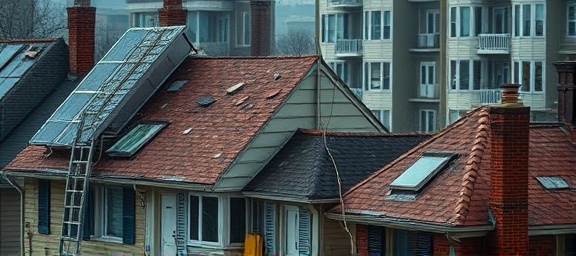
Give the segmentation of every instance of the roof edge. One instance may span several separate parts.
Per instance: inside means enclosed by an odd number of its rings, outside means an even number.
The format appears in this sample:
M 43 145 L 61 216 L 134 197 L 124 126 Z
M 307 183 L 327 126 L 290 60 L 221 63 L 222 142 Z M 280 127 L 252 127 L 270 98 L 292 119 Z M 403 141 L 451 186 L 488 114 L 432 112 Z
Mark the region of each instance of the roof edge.
M 242 192 L 244 196 L 252 198 L 263 199 L 268 200 L 281 201 L 297 203 L 317 204 L 321 204 L 336 203 L 340 201 L 337 198 L 321 199 L 310 199 L 306 197 L 302 197 L 291 195 L 275 193 L 257 192 Z

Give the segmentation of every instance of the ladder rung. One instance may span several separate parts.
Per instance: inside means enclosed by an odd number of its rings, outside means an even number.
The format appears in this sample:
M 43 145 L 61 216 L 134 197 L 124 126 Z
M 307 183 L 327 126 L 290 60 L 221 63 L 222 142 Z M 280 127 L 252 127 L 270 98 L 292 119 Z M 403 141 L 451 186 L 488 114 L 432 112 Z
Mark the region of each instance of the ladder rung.
M 69 208 L 73 208 L 71 209 L 76 208 L 81 208 L 81 206 L 79 205 L 66 205 L 63 207 Z
M 71 225 L 80 225 L 80 222 L 78 221 L 63 221 L 63 223 Z
M 64 234 L 61 238 L 62 241 L 65 242 L 79 242 L 79 239 L 75 238 L 76 237 L 72 237 L 64 236 Z
M 66 193 L 82 193 L 85 191 L 81 190 L 66 190 Z

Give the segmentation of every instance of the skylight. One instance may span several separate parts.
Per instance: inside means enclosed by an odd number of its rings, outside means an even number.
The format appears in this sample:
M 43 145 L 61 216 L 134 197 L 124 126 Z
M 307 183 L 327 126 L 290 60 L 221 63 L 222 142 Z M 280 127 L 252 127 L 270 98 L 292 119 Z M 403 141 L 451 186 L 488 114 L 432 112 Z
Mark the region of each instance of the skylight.
M 452 154 L 425 154 L 419 158 L 416 162 L 405 171 L 390 184 L 390 187 L 393 189 L 414 191 L 418 191 L 444 167 L 454 155 Z
M 561 177 L 557 176 L 544 176 L 540 177 L 536 177 L 536 178 L 541 184 L 544 188 L 549 189 L 564 189 L 569 188 L 569 186 L 567 182 Z
M 130 157 L 134 155 L 140 148 L 148 142 L 160 131 L 167 125 L 167 123 L 159 122 L 155 122 L 153 123 L 142 123 L 137 125 L 133 128 L 126 134 L 119 139 L 115 144 L 105 152 L 112 156 L 126 157 Z
M 178 81 L 173 82 L 171 86 L 167 89 L 168 92 L 172 92 L 180 90 L 188 81 L 189 80 L 176 80 Z

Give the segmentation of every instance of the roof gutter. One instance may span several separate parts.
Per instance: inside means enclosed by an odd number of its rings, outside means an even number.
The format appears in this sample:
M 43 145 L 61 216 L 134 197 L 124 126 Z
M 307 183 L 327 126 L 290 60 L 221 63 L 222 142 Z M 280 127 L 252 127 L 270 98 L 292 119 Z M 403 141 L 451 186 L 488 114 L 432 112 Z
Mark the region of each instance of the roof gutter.
M 23 254 L 25 252 L 25 248 L 24 243 L 25 239 L 24 235 L 25 219 L 25 192 L 24 188 L 20 186 L 17 182 L 8 177 L 6 172 L 2 172 L 0 176 L 0 178 L 5 180 L 20 193 L 20 230 L 19 228 L 20 236 L 20 250 Z
M 576 233 L 576 224 L 567 224 L 563 225 L 549 225 L 529 226 L 528 228 L 528 232 L 529 236 L 548 235 L 572 234 Z
M 130 185 L 147 186 L 167 188 L 184 190 L 205 191 L 212 191 L 212 184 L 201 184 L 184 182 L 174 181 L 164 181 L 160 179 L 155 180 L 120 176 L 94 176 L 89 179 L 91 182 L 104 183 L 111 183 L 125 185 Z M 66 180 L 67 171 L 57 170 L 46 170 L 41 172 L 3 172 L 9 175 L 16 177 L 43 179 L 56 180 Z
M 447 226 L 413 221 L 405 219 L 376 216 L 356 215 L 352 215 L 348 213 L 345 220 L 349 221 L 372 225 L 384 226 L 398 229 L 429 232 L 446 234 L 453 238 L 457 238 L 480 237 L 485 236 L 496 228 L 492 225 L 466 226 L 461 227 Z M 343 219 L 342 214 L 336 213 L 326 213 L 326 216 L 331 219 L 342 221 Z
M 251 198 L 255 198 L 259 199 L 279 201 L 298 203 L 311 204 L 328 204 L 337 203 L 340 201 L 336 198 L 320 199 L 311 199 L 304 197 L 291 195 L 281 194 L 276 194 L 256 192 L 248 192 L 244 191 L 246 192 L 242 192 L 244 196 Z

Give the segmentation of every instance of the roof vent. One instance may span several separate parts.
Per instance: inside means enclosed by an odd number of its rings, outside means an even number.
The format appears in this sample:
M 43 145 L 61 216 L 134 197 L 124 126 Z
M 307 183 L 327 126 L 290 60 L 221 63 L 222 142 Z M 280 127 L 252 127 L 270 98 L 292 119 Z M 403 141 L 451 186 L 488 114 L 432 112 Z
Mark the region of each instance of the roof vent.
M 200 105 L 204 107 L 207 107 L 216 101 L 213 97 L 209 96 L 202 96 L 198 98 L 197 98 L 196 102 Z
M 239 83 L 231 87 L 226 90 L 227 94 L 234 94 L 239 91 L 244 88 L 245 83 L 241 82 L 242 83 Z
M 172 92 L 180 90 L 188 81 L 189 80 L 176 80 L 178 81 L 173 82 L 171 86 L 167 89 L 168 92 Z
M 280 73 L 275 73 L 274 76 L 274 80 L 278 80 L 282 77 Z

